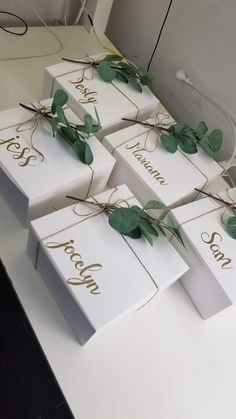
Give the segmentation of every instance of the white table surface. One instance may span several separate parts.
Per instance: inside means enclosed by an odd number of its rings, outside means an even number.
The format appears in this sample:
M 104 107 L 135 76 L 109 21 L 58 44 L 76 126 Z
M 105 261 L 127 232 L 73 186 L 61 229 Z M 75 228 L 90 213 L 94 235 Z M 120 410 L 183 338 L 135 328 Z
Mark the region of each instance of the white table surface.
M 17 221 L 12 211 L 0 196 L 0 254 L 38 338 L 76 419 L 236 419 L 235 389 L 236 383 L 236 307 L 232 307 L 205 322 L 200 317 L 192 303 L 179 283 L 175 284 L 154 299 L 141 310 L 128 317 L 83 348 L 78 344 L 72 331 L 25 252 L 27 232 Z M 54 30 L 60 36 L 65 48 L 64 52 L 54 56 L 31 60 L 0 62 L 0 109 L 15 106 L 19 101 L 26 102 L 39 99 L 44 66 L 59 62 L 61 56 L 74 57 L 97 52 L 101 50 L 94 39 L 81 27 L 59 27 Z M 26 37 L 15 38 L 2 32 L 0 34 L 0 55 L 41 52 L 55 48 L 55 42 L 43 28 L 33 28 Z

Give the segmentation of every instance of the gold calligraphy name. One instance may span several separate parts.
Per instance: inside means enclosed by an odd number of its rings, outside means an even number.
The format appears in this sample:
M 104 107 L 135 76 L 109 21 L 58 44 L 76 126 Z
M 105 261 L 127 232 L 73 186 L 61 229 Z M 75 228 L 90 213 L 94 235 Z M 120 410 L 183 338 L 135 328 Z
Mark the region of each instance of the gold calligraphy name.
M 64 252 L 69 255 L 70 255 L 70 259 L 73 263 L 76 270 L 78 270 L 80 276 L 67 279 L 67 283 L 78 286 L 82 285 L 86 286 L 89 290 L 91 294 L 96 295 L 100 294 L 99 287 L 92 277 L 90 272 L 98 271 L 102 269 L 102 265 L 99 263 L 95 263 L 87 265 L 86 266 L 84 262 L 80 253 L 78 253 L 73 245 L 75 240 L 70 240 L 64 243 L 52 242 L 48 242 L 45 246 L 50 249 L 55 249 L 64 248 Z
M 165 179 L 160 173 L 160 172 L 153 167 L 149 161 L 145 158 L 141 152 L 146 151 L 145 148 L 140 148 L 140 144 L 138 141 L 136 144 L 132 145 L 126 145 L 126 149 L 129 150 L 133 150 L 132 154 L 133 154 L 135 158 L 139 161 L 155 180 L 161 184 L 159 185 L 167 185 L 167 183 Z
M 84 77 L 80 77 L 75 81 L 70 81 L 76 88 L 76 89 L 80 91 L 80 92 L 84 97 L 84 99 L 80 99 L 79 102 L 82 103 L 86 104 L 87 103 L 97 103 L 97 102 L 94 96 L 96 96 L 98 93 L 94 91 L 92 91 L 84 86 Z
M 209 245 L 210 250 L 211 250 L 213 255 L 217 262 L 221 262 L 221 268 L 224 269 L 231 269 L 234 267 L 230 266 L 226 266 L 231 264 L 229 263 L 232 263 L 232 259 L 227 257 L 226 258 L 224 254 L 221 250 L 219 244 L 216 243 L 216 241 L 222 242 L 222 237 L 219 233 L 215 232 L 214 231 L 211 235 L 206 232 L 201 233 L 201 238 L 203 242 Z
M 37 156 L 33 154 L 28 154 L 33 152 L 32 151 L 31 149 L 27 147 L 22 147 L 22 146 L 17 140 L 21 137 L 17 136 L 14 138 L 7 139 L 5 140 L 1 140 L 0 138 L 0 146 L 6 146 L 6 150 L 11 153 L 14 160 L 19 160 L 18 162 L 18 166 L 23 167 L 29 166 L 33 166 L 30 162 L 37 160 Z

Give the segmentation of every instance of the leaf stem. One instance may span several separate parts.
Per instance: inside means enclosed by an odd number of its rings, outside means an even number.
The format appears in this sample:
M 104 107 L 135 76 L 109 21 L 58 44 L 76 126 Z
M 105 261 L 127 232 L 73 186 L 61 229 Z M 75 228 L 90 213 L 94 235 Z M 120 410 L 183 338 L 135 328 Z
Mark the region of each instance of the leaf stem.
M 20 103 L 19 104 L 20 106 L 35 113 L 39 113 L 44 116 L 49 120 L 52 119 L 52 115 L 51 117 L 50 112 L 43 112 L 37 109 L 31 107 L 27 105 Z
M 161 130 L 167 132 L 171 132 L 171 130 L 167 128 L 164 128 L 163 126 L 151 124 L 149 123 L 137 120 L 123 117 L 122 120 L 130 122 L 132 122 L 143 125 L 143 126 L 147 126 L 152 128 L 156 128 L 160 130 L 161 132 Z
M 83 65 L 90 64 L 92 66 L 96 66 L 99 64 L 96 61 L 92 62 L 88 62 L 84 61 L 76 60 L 66 58 L 62 57 L 64 58 L 61 58 L 61 60 L 74 63 L 81 64 L 85 64 Z
M 212 198 L 217 201 L 224 203 L 227 206 L 232 207 L 232 209 L 236 210 L 236 207 L 232 205 L 233 204 L 229 202 L 224 200 L 221 198 L 217 197 L 209 192 L 210 193 L 208 193 L 197 188 L 193 188 L 197 191 L 203 194 L 208 196 L 208 197 Z
M 93 61 L 89 62 L 78 60 L 69 59 L 65 58 L 60 58 L 64 61 L 66 61 L 79 64 L 90 65 L 93 67 L 97 67 L 98 66 L 100 62 L 98 61 Z M 110 65 L 110 69 L 111 68 L 115 70 L 120 70 L 124 71 L 125 70 L 121 67 L 113 65 Z

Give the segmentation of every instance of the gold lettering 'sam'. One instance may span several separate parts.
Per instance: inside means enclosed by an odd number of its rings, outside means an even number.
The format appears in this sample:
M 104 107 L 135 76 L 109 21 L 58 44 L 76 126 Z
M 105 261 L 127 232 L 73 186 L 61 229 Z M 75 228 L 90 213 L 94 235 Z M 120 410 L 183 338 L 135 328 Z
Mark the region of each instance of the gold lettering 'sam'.
M 201 235 L 201 240 L 208 245 L 210 250 L 211 250 L 212 254 L 216 261 L 217 262 L 221 264 L 221 268 L 224 269 L 231 269 L 233 268 L 232 263 L 232 259 L 228 257 L 227 258 L 223 252 L 222 253 L 220 246 L 216 243 L 219 242 L 221 243 L 223 241 L 222 237 L 219 233 L 215 232 L 211 234 L 207 233 L 208 232 L 203 232 Z

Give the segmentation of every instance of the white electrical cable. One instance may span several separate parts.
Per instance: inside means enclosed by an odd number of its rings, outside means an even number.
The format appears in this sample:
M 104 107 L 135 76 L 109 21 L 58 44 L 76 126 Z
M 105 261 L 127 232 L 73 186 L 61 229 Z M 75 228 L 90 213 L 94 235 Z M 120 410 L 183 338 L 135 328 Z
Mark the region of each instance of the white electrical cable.
M 87 0 L 80 0 L 81 4 L 81 6 L 77 16 L 74 22 L 74 25 L 77 25 L 78 24 L 81 17 L 84 11 L 86 11 L 87 15 L 88 13 L 86 8 L 86 4 Z
M 226 171 L 231 167 L 236 165 L 236 163 L 235 162 L 232 166 L 232 163 L 236 155 L 236 124 L 231 115 L 217 102 L 212 98 L 202 89 L 198 86 L 194 84 L 183 70 L 178 70 L 176 73 L 176 79 L 182 81 L 190 86 L 201 94 L 217 108 L 221 112 L 225 115 L 232 128 L 234 136 L 234 148 L 231 157 L 226 161 L 221 162 L 221 164 L 225 170 Z
M 32 0 L 28 0 L 35 14 L 43 24 L 46 30 L 55 38 L 59 45 L 59 47 L 54 51 L 49 53 L 43 54 L 26 56 L 14 57 L 4 57 L 0 58 L 0 61 L 6 61 L 19 60 L 33 58 L 38 58 L 45 57 L 49 56 L 54 55 L 62 51 L 64 47 L 60 39 L 59 38 L 47 24 L 39 14 L 32 2 Z
M 67 22 L 68 8 L 68 0 L 65 0 L 65 5 L 64 20 L 64 25 L 67 26 Z

